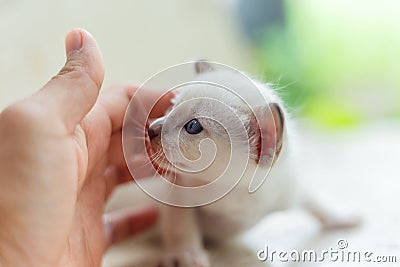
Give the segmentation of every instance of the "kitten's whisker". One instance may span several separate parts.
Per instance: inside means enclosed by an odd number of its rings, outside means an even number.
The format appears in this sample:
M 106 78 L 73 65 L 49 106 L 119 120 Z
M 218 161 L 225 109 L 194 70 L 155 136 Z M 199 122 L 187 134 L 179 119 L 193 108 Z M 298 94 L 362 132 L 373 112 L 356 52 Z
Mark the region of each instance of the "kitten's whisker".
M 157 171 L 158 174 L 161 170 L 161 174 L 163 169 L 165 169 L 163 167 L 164 163 L 162 161 L 158 164 L 157 168 L 156 172 Z
M 141 121 L 140 121 L 134 117 L 132 115 L 129 119 L 131 123 L 130 125 L 138 128 L 143 129 L 143 127 L 145 124 L 145 122 Z
M 176 171 L 173 171 L 173 166 L 175 163 L 174 162 L 170 163 L 169 162 L 167 169 L 167 174 L 171 174 L 169 173 L 171 170 L 173 177 L 170 181 L 170 179 L 168 179 L 171 183 L 171 187 L 168 193 L 168 197 L 171 193 L 172 195 L 172 191 L 174 188 L 174 186 L 176 183 L 177 176 Z
M 157 153 L 150 156 L 150 159 L 153 161 L 158 161 L 162 156 L 162 152 L 161 151 L 157 152 Z
M 173 173 L 174 177 L 172 180 L 173 181 L 170 181 L 172 184 L 168 193 L 168 197 L 171 193 L 172 195 L 172 191 L 174 187 L 174 185 L 176 181 L 176 172 Z M 171 165 L 169 163 L 168 168 L 167 174 L 170 169 Z
M 157 151 L 154 155 L 155 157 L 154 158 L 162 156 L 163 151 L 162 153 L 162 151 Z
M 161 158 L 162 154 L 160 151 L 156 153 L 149 156 L 149 162 L 148 162 L 142 165 L 145 166 L 152 164 L 153 161 L 157 162 L 160 158 Z

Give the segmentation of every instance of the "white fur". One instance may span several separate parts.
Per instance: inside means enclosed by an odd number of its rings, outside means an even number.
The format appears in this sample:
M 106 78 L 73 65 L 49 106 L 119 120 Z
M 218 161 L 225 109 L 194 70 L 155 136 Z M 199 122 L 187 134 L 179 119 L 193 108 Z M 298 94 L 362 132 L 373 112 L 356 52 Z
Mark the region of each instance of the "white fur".
M 257 168 L 264 170 L 272 164 L 257 164 L 254 145 L 260 140 L 253 131 L 248 138 L 250 146 L 250 154 L 243 152 L 241 156 L 243 160 L 249 160 L 244 176 L 239 183 L 229 194 L 215 202 L 199 208 L 180 208 L 168 206 L 163 206 L 161 222 L 163 239 L 166 247 L 166 254 L 162 261 L 162 266 L 173 266 L 176 261 L 180 267 L 187 266 L 209 266 L 209 262 L 201 244 L 203 238 L 222 240 L 233 236 L 254 225 L 270 212 L 287 208 L 299 203 L 301 194 L 296 184 L 290 161 L 291 120 L 286 112 L 280 99 L 268 85 L 253 81 L 243 80 L 243 75 L 239 73 L 215 70 L 199 74 L 198 80 L 204 80 L 229 87 L 245 99 L 252 109 L 267 107 L 269 103 L 277 103 L 283 112 L 285 119 L 284 125 L 283 148 L 266 181 L 257 192 L 250 194 L 248 190 L 252 175 Z M 248 108 L 243 100 L 232 93 L 222 90 L 216 90 L 214 85 L 195 84 L 184 87 L 174 100 L 174 108 L 163 118 L 155 123 L 162 123 L 169 120 L 163 128 L 164 140 L 164 149 L 179 149 L 173 146 L 173 136 L 177 136 L 185 123 L 199 114 L 207 114 L 230 126 L 234 130 L 230 134 L 235 135 L 235 126 L 238 120 L 227 113 L 222 106 L 208 104 L 201 101 L 191 105 L 181 106 L 179 111 L 174 112 L 180 104 L 197 98 L 206 97 L 218 100 L 232 108 L 248 130 L 252 121 Z M 203 134 L 195 135 L 181 134 L 179 143 L 180 149 L 186 158 L 194 160 L 200 156 L 199 141 L 203 138 L 212 138 L 217 148 L 216 161 L 211 167 L 204 171 L 189 177 L 183 177 L 183 184 L 190 185 L 191 181 L 202 181 L 206 183 L 212 181 L 225 167 L 230 156 L 229 143 L 223 128 L 207 120 L 200 120 L 205 129 Z M 263 95 L 255 94 L 255 87 L 249 86 L 253 82 Z M 156 141 L 152 143 L 157 151 L 161 148 L 161 144 Z M 237 144 L 239 148 L 248 144 L 243 139 L 243 144 Z M 240 162 L 233 162 L 233 166 L 240 165 Z M 172 160 L 179 161 L 179 157 Z M 265 171 L 258 175 L 264 175 Z

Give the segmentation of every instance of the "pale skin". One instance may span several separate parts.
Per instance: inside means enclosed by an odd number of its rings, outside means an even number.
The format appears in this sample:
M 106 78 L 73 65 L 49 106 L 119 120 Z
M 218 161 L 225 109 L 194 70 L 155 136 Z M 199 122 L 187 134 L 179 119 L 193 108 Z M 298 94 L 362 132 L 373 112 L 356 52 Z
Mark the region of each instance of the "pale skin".
M 153 225 L 157 218 L 157 210 L 152 207 L 129 209 L 106 215 L 103 214 L 105 205 L 110 195 L 117 185 L 132 180 L 127 170 L 122 152 L 121 135 L 124 113 L 131 98 L 137 88 L 130 86 L 119 86 L 99 93 L 104 75 L 104 68 L 100 51 L 93 37 L 84 30 L 77 29 L 70 32 L 66 38 L 66 47 L 67 61 L 62 70 L 34 95 L 9 106 L 0 113 L 0 266 L 100 266 L 103 254 L 110 245 Z M 156 97 L 149 93 L 149 99 Z M 161 114 L 165 111 L 160 109 Z

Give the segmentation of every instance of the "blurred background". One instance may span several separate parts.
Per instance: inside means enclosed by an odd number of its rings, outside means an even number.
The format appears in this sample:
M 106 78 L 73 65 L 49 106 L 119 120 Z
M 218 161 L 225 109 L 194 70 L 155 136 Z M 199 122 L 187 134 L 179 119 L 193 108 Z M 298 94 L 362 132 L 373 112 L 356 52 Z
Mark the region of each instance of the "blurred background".
M 11 103 L 34 92 L 62 67 L 65 59 L 63 43 L 66 32 L 75 27 L 85 28 L 93 34 L 103 52 L 106 68 L 105 88 L 113 83 L 130 82 L 140 84 L 152 75 L 166 67 L 196 58 L 205 58 L 233 66 L 260 80 L 272 83 L 282 97 L 297 123 L 297 149 L 302 158 L 297 162 L 301 181 L 313 194 L 326 196 L 336 207 L 351 207 L 364 221 L 358 229 L 317 235 L 303 216 L 292 214 L 299 222 L 283 217 L 264 221 L 244 242 L 248 245 L 251 256 L 267 242 L 285 248 L 325 249 L 335 245 L 339 237 L 346 238 L 353 249 L 369 249 L 379 254 L 396 255 L 400 263 L 400 231 L 396 228 L 400 221 L 398 204 L 400 191 L 400 122 L 400 2 L 395 0 L 304 0 L 300 1 L 260 0 L 211 0 L 207 1 L 183 0 L 158 1 L 152 0 L 98 1 L 56 1 L 0 0 L 0 110 Z M 124 258 L 131 251 L 120 247 L 112 249 L 105 262 L 105 266 L 127 266 L 128 259 Z M 214 252 L 215 261 L 224 267 L 224 252 Z M 259 266 L 259 262 L 242 264 L 241 259 L 236 259 L 237 266 Z M 130 201 L 116 201 L 110 207 L 116 207 Z

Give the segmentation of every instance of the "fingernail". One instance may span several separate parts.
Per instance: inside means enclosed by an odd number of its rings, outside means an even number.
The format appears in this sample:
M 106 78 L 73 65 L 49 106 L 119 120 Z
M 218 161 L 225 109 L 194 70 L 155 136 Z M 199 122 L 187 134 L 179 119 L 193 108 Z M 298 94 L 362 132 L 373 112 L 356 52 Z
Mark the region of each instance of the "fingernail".
M 65 44 L 66 49 L 66 53 L 67 55 L 74 51 L 76 51 L 82 48 L 83 44 L 83 34 L 82 30 L 78 29 L 74 29 L 67 34 Z

